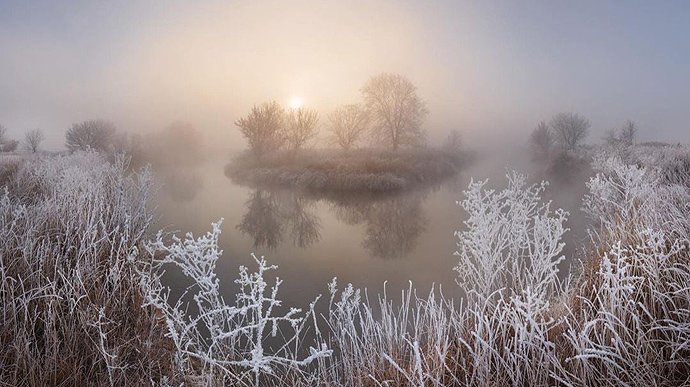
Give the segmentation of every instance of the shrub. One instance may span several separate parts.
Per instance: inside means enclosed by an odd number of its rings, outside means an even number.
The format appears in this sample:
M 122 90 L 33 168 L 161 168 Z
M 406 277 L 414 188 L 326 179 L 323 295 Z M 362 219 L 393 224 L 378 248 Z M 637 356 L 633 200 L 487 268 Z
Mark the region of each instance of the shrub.
M 146 204 L 149 188 L 149 179 L 146 173 L 125 176 L 125 161 L 121 159 L 111 165 L 95 154 L 76 154 L 72 156 L 26 160 L 0 194 L 0 340 L 0 380 L 11 385 L 74 385 L 86 382 L 96 385 L 126 385 L 155 384 L 174 379 L 172 343 L 164 337 L 160 318 L 154 308 L 142 308 L 143 293 L 138 290 L 139 277 L 129 259 L 137 260 L 137 247 L 145 238 L 152 216 Z

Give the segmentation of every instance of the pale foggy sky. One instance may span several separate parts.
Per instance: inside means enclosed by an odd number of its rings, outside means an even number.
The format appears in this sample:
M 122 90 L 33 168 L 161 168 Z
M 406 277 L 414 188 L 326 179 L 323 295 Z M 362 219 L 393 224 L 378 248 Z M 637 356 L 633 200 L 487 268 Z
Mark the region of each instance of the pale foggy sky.
M 358 101 L 360 88 L 369 76 L 385 71 L 400 73 L 413 80 L 431 110 L 426 125 L 432 140 L 441 139 L 449 128 L 461 129 L 470 145 L 497 138 L 510 143 L 521 139 L 540 121 L 560 111 L 580 112 L 593 122 L 589 142 L 599 142 L 602 132 L 629 119 L 639 122 L 642 140 L 690 141 L 690 2 L 680 1 L 511 1 L 437 2 L 363 1 L 342 3 L 317 1 L 116 1 L 0 1 L 0 122 L 9 128 L 11 137 L 20 138 L 27 129 L 41 128 L 46 132 L 48 148 L 61 149 L 65 131 L 73 122 L 93 118 L 106 118 L 128 131 L 156 130 L 173 121 L 186 120 L 198 126 L 212 144 L 235 148 L 242 144 L 233 122 L 254 104 L 273 99 L 285 104 L 295 94 L 320 111 L 322 119 L 337 104 Z

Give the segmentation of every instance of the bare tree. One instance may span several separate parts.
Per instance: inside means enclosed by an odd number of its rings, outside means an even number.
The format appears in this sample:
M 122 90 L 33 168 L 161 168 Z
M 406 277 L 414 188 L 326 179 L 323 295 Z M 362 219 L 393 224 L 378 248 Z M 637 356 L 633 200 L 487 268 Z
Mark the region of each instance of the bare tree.
M 624 125 L 621 129 L 620 138 L 621 143 L 626 146 L 630 146 L 634 145 L 637 135 L 637 126 L 632 120 L 627 120 Z
M 548 159 L 548 158 L 555 143 L 553 133 L 547 124 L 542 120 L 531 133 L 529 142 L 532 153 L 532 157 L 534 161 L 542 161 Z
M 286 130 L 286 140 L 290 150 L 296 151 L 302 148 L 309 141 L 315 137 L 317 133 L 316 128 L 319 120 L 317 111 L 301 107 L 296 109 L 292 109 L 288 112 Z
M 18 145 L 18 141 L 7 138 L 7 128 L 0 124 L 0 152 L 10 152 L 15 151 Z
M 273 101 L 258 106 L 254 106 L 249 114 L 245 117 L 238 119 L 234 124 L 239 127 L 241 132 L 248 141 L 251 149 L 257 157 L 261 157 L 265 152 L 279 149 L 285 142 L 285 111 L 277 102 Z
M 379 139 L 387 142 L 390 147 L 395 150 L 404 145 L 417 145 L 423 143 L 425 139 L 425 133 L 420 126 L 428 112 L 423 101 L 417 95 L 416 88 L 409 80 L 400 75 L 384 73 L 369 79 L 362 89 L 363 94 L 367 109 L 370 113 L 373 121 L 372 133 Z
M 114 124 L 103 120 L 89 120 L 79 123 L 73 124 L 71 128 L 66 131 L 66 146 L 68 150 L 72 152 L 80 150 L 83 151 L 90 149 L 101 152 L 111 151 L 116 130 Z
M 11 139 L 6 141 L 0 145 L 1 148 L 0 151 L 5 152 L 11 152 L 15 151 L 18 147 L 19 143 L 19 141 Z
M 549 125 L 553 131 L 557 143 L 565 150 L 575 150 L 587 136 L 590 126 L 590 122 L 584 117 L 575 113 L 559 113 L 552 118 Z
M 605 144 L 612 146 L 621 146 L 628 147 L 634 145 L 637 134 L 637 129 L 636 124 L 632 121 L 628 120 L 623 126 L 620 130 L 616 129 L 609 129 L 603 138 Z
M 30 131 L 25 134 L 24 143 L 24 148 L 32 152 L 35 153 L 39 150 L 40 145 L 44 139 L 44 135 L 40 129 L 35 129 Z
M 612 128 L 607 130 L 605 134 L 602 138 L 605 144 L 610 146 L 614 146 L 618 144 L 619 140 L 619 138 L 618 131 L 614 128 Z
M 361 137 L 363 133 L 365 133 L 369 127 L 369 115 L 366 110 L 357 104 L 348 104 L 336 108 L 329 116 L 331 135 L 332 142 L 347 151 L 353 148 Z

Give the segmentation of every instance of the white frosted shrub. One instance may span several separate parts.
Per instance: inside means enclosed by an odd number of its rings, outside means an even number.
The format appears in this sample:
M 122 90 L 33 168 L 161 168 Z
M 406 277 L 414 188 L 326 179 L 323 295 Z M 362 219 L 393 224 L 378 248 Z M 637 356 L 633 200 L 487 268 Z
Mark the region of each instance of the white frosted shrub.
M 455 254 L 459 257 L 459 263 L 454 269 L 458 273 L 457 282 L 470 301 L 487 301 L 499 292 L 508 298 L 512 294 L 522 294 L 528 291 L 537 297 L 546 298 L 558 283 L 558 265 L 564 258 L 561 254 L 564 244 L 560 239 L 567 229 L 563 226 L 568 214 L 561 209 L 551 212 L 550 203 L 541 203 L 541 195 L 548 183 L 526 186 L 526 176 L 513 173 L 507 176 L 509 186 L 499 191 L 485 188 L 487 181 L 471 182 L 464 194 L 466 198 L 459 203 L 467 213 L 466 229 L 455 233 L 458 239 L 458 250 Z
M 281 280 L 276 279 L 274 285 L 269 285 L 264 278 L 266 272 L 276 269 L 276 266 L 269 266 L 264 259 L 252 255 L 257 265 L 256 272 L 250 272 L 248 268 L 240 266 L 239 277 L 235 282 L 240 288 L 234 303 L 229 303 L 220 295 L 219 282 L 215 272 L 216 263 L 223 253 L 218 247 L 218 238 L 220 234 L 220 222 L 212 224 L 212 231 L 195 239 L 190 233 L 183 239 L 173 236 L 171 244 L 164 243 L 160 232 L 156 240 L 146 245 L 146 249 L 153 257 L 153 264 L 142 272 L 142 286 L 145 292 L 146 303 L 154 306 L 163 313 L 167 322 L 168 336 L 175 342 L 179 364 L 190 373 L 218 379 L 225 383 L 251 383 L 256 386 L 266 382 L 265 376 L 274 376 L 279 383 L 282 373 L 308 365 L 315 360 L 329 356 L 331 352 L 324 343 L 318 343 L 316 348 L 310 347 L 308 356 L 298 358 L 299 352 L 302 348 L 301 337 L 306 327 L 314 318 L 313 302 L 305 313 L 294 307 L 281 311 L 282 303 L 277 297 Z M 164 271 L 164 266 L 170 264 L 179 268 L 185 276 L 192 280 L 192 286 L 186 290 L 192 294 L 194 309 L 180 299 L 172 305 L 160 279 Z M 269 337 L 275 338 L 279 335 L 282 342 L 276 349 L 266 344 Z M 201 364 L 197 370 L 195 364 Z
M 152 310 L 141 308 L 141 293 L 137 291 L 138 276 L 126 259 L 144 239 L 152 216 L 147 206 L 150 182 L 147 172 L 126 174 L 127 162 L 122 156 L 111 163 L 95 154 L 79 153 L 73 155 L 25 160 L 0 192 L 0 380 L 9 385 L 76 385 L 88 380 L 97 385 L 156 384 L 164 371 L 174 378 L 174 372 L 170 372 L 171 357 Z
M 471 182 L 460 204 L 467 213 L 466 227 L 456 233 L 458 244 L 456 274 L 463 297 L 456 301 L 445 298 L 438 287 L 420 297 L 412 285 L 394 298 L 384 292 L 370 300 L 369 295 L 349 284 L 339 291 L 335 280 L 329 284 L 330 300 L 323 314 L 315 312 L 316 299 L 305 311 L 284 305 L 277 295 L 282 281 L 266 279 L 275 268 L 254 255 L 255 270 L 240 266 L 235 299 L 223 299 L 215 266 L 223 254 L 219 247 L 220 222 L 203 236 L 165 239 L 161 233 L 146 243 L 151 216 L 146 204 L 149 187 L 148 173 L 128 174 L 124 158 L 111 163 L 92 153 L 33 160 L 21 166 L 0 193 L 0 379 L 14 385 L 76 384 L 83 379 L 102 385 L 131 385 L 378 386 L 673 386 L 689 384 L 690 368 L 690 181 L 674 169 L 685 169 L 683 148 L 640 149 L 632 146 L 622 155 L 610 150 L 594 159 L 595 176 L 590 179 L 582 207 L 592 220 L 582 273 L 577 279 L 558 280 L 567 215 L 541 199 L 547 183 L 528 185 L 525 176 L 511 172 L 503 189 L 488 189 L 486 181 Z M 163 281 L 166 268 L 180 270 L 191 284 L 181 297 L 173 299 Z

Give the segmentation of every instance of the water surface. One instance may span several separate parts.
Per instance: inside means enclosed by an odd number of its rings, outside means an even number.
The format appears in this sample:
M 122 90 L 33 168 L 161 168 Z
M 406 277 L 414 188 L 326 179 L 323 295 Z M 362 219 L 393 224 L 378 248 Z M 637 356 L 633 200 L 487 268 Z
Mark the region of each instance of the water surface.
M 351 282 L 355 287 L 368 288 L 370 295 L 382 291 L 385 282 L 388 294 L 394 294 L 409 286 L 410 282 L 421 292 L 427 292 L 433 285 L 442 287 L 445 295 L 452 297 L 459 295 L 454 273 L 456 242 L 454 232 L 462 228 L 465 214 L 456 203 L 472 177 L 492 177 L 498 185 L 506 183 L 500 177 L 505 171 L 505 165 L 498 161 L 489 166 L 485 164 L 470 166 L 467 170 L 437 186 L 425 187 L 402 193 L 383 195 L 373 195 L 366 193 L 342 195 L 322 195 L 290 189 L 259 189 L 237 185 L 224 175 L 225 161 L 218 161 L 196 168 L 179 169 L 172 173 L 160 173 L 162 184 L 157 200 L 160 224 L 168 231 L 190 231 L 197 235 L 208 232 L 211 223 L 224 218 L 220 243 L 224 253 L 218 263 L 217 272 L 228 300 L 232 300 L 235 289 L 233 283 L 240 265 L 255 267 L 250 254 L 263 255 L 270 263 L 280 266 L 274 274 L 284 280 L 280 293 L 283 300 L 292 305 L 305 306 L 317 295 L 327 293 L 327 283 L 336 276 L 341 286 Z M 565 206 L 580 205 L 578 200 Z

